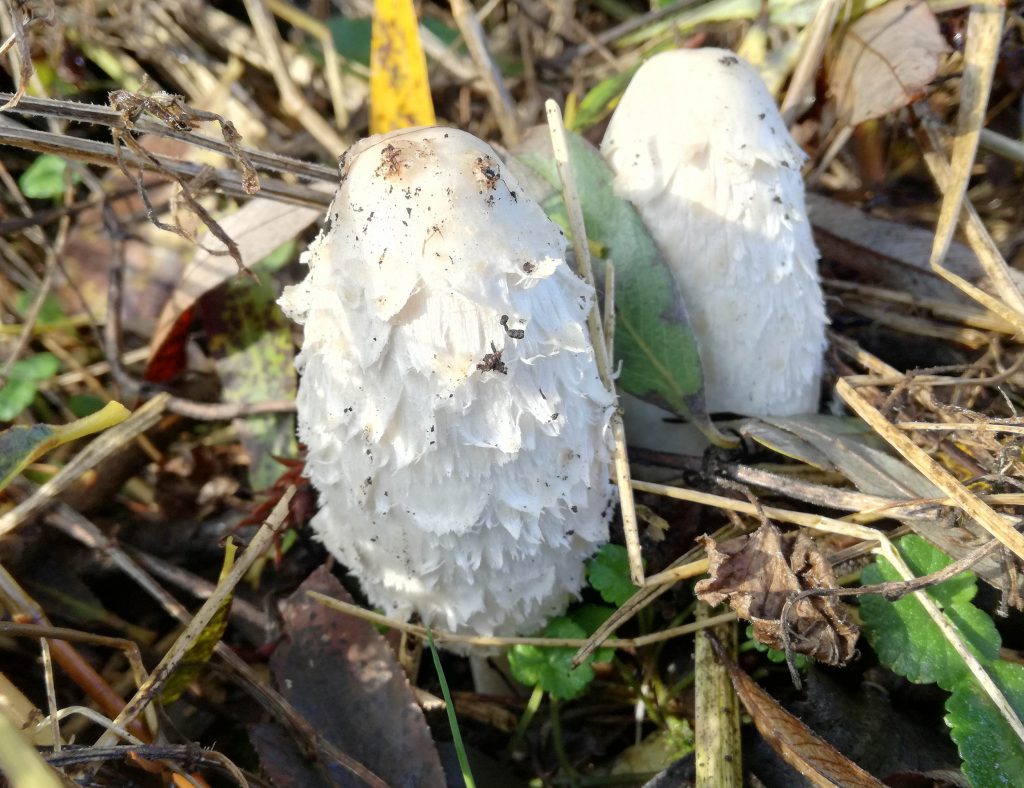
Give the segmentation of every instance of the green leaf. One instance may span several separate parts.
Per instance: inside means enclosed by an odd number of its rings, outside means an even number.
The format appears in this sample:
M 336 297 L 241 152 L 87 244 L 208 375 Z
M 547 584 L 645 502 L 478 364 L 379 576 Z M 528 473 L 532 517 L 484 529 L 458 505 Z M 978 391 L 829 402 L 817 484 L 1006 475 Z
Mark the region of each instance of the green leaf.
M 937 683 L 948 691 L 968 673 L 968 668 L 921 604 L 911 595 L 895 602 L 887 602 L 881 596 L 869 595 L 862 599 L 860 610 L 869 640 L 883 662 L 896 672 L 916 683 Z M 926 591 L 942 608 L 969 647 L 983 663 L 998 659 L 1000 639 L 992 620 L 970 602 L 976 592 L 975 575 L 964 573 Z M 906 562 L 918 576 L 936 571 L 951 563 L 950 559 L 917 535 L 911 535 L 900 540 L 897 545 Z M 895 569 L 882 557 L 862 571 L 862 583 L 869 584 L 902 580 Z
M 576 648 L 527 646 L 518 645 L 511 648 L 508 655 L 510 667 L 514 677 L 522 683 L 531 686 L 538 685 L 554 697 L 565 700 L 575 698 L 583 692 L 594 678 L 591 666 L 593 662 L 610 662 L 614 655 L 614 650 L 609 648 L 599 649 L 578 667 L 573 668 L 572 663 Z M 583 639 L 593 633 L 613 613 L 613 609 L 598 605 L 586 604 L 577 607 L 567 615 L 551 619 L 543 633 L 544 637 L 556 639 L 563 638 Z
M 974 680 L 968 679 L 956 687 L 946 704 L 946 719 L 963 761 L 962 768 L 973 786 L 1009 786 L 1020 785 L 1020 777 L 1024 772 L 1024 745 L 1005 722 L 994 704 Z M 1000 660 L 987 668 L 1020 719 L 1024 716 L 1024 666 Z
M 247 278 L 236 278 L 206 294 L 200 301 L 204 326 L 221 383 L 224 401 L 234 403 L 293 399 L 296 391 L 296 375 L 290 326 L 275 303 L 275 293 L 268 283 Z M 235 422 L 242 442 L 250 458 L 249 478 L 253 491 L 260 491 L 272 486 L 283 470 L 274 457 L 296 457 L 294 414 L 282 413 L 246 417 Z
M 600 82 L 588 91 L 581 101 L 572 120 L 571 131 L 581 133 L 602 120 L 611 113 L 639 66 L 638 65 L 618 74 L 612 76 Z
M 329 19 L 325 23 L 331 33 L 336 51 L 347 60 L 357 62 L 368 67 L 370 63 L 372 21 L 370 17 L 350 17 L 336 16 Z M 461 38 L 458 30 L 447 25 L 442 20 L 431 17 L 421 19 L 421 24 L 437 36 L 449 48 Z M 461 44 L 454 50 L 463 54 L 467 49 Z
M 538 685 L 555 697 L 568 700 L 576 697 L 582 693 L 594 678 L 590 665 L 593 660 L 589 659 L 575 669 L 571 665 L 574 649 L 561 647 L 555 648 L 532 646 L 513 646 L 509 652 L 509 663 L 513 674 L 518 681 L 531 686 Z M 544 630 L 544 636 L 551 638 L 585 638 L 588 634 L 583 627 L 565 615 L 552 620 Z
M 863 597 L 860 608 L 867 636 L 883 663 L 916 683 L 936 683 L 951 693 L 946 703 L 946 721 L 963 761 L 962 768 L 974 786 L 1017 786 L 1024 771 L 1024 745 L 918 601 L 911 596 L 891 603 L 876 595 Z M 977 590 L 975 575 L 965 572 L 926 591 L 940 606 L 1021 719 L 1024 715 L 1024 667 L 998 659 L 1001 639 L 990 617 L 971 603 Z M 906 536 L 896 544 L 908 565 L 919 575 L 930 574 L 948 565 L 952 560 L 917 535 Z M 888 561 L 880 558 L 862 572 L 862 583 L 869 584 L 902 579 Z
M 625 603 L 638 589 L 631 582 L 628 563 L 628 556 L 626 548 L 619 545 L 607 544 L 587 563 L 587 579 L 592 588 L 599 592 L 605 601 L 617 607 Z
M 43 199 L 59 197 L 64 193 L 65 185 L 65 172 L 68 164 L 63 158 L 50 154 L 42 154 L 23 172 L 19 179 L 19 186 L 25 197 L 32 199 Z
M 103 408 L 105 404 L 104 400 L 94 395 L 88 394 L 76 394 L 69 396 L 67 404 L 69 409 L 77 418 L 85 417 L 97 412 Z
M 370 62 L 372 20 L 368 17 L 349 18 L 340 16 L 336 16 L 327 20 L 326 24 L 331 33 L 335 48 L 338 53 L 348 60 L 356 62 L 368 67 Z
M 296 244 L 294 239 L 282 244 L 253 266 L 252 270 L 258 275 L 275 273 L 281 268 L 293 260 L 295 256 Z
M 764 654 L 770 662 L 777 663 L 782 663 L 786 662 L 786 655 L 784 651 L 778 650 L 770 647 L 760 642 L 754 637 L 752 625 L 748 625 L 745 630 L 747 641 L 743 645 L 741 650 L 753 649 Z M 801 671 L 806 671 L 813 663 L 813 659 L 804 654 L 793 653 L 793 661 L 797 669 Z
M 0 490 L 7 486 L 11 480 L 29 464 L 49 451 L 65 443 L 108 428 L 127 418 L 131 413 L 120 403 L 110 402 L 98 412 L 64 425 L 37 424 L 29 426 L 15 426 L 0 433 Z
M 59 369 L 59 361 L 53 354 L 43 352 L 15 362 L 12 366 L 6 383 L 0 390 L 0 421 L 11 421 L 29 406 L 37 393 L 39 383 L 52 377 Z
M 170 704 L 177 700 L 200 674 L 209 662 L 216 646 L 220 641 L 227 627 L 233 597 L 233 593 L 228 593 L 224 597 L 210 621 L 182 657 L 177 667 L 164 683 L 160 697 L 161 703 Z M 220 577 L 221 581 L 228 575 L 234 563 L 237 547 L 233 540 L 227 539 Z
M 720 445 L 735 445 L 718 432 L 707 415 L 704 400 L 702 369 L 696 341 L 678 286 L 634 206 L 614 194 L 612 173 L 598 151 L 578 135 L 568 134 L 568 143 L 589 241 L 607 250 L 607 259 L 615 265 L 616 357 L 623 365 L 617 386 L 630 393 L 690 419 L 710 440 Z M 546 181 L 552 192 L 541 203 L 550 217 L 567 228 L 559 181 L 546 133 L 538 130 L 532 140 L 528 139 L 518 158 Z M 594 259 L 595 272 L 603 274 L 605 260 Z
M 51 293 L 47 293 L 36 319 L 36 325 L 42 327 L 55 325 L 67 319 L 58 299 Z M 29 312 L 37 295 L 27 291 L 18 291 L 14 307 L 20 316 L 25 317 Z

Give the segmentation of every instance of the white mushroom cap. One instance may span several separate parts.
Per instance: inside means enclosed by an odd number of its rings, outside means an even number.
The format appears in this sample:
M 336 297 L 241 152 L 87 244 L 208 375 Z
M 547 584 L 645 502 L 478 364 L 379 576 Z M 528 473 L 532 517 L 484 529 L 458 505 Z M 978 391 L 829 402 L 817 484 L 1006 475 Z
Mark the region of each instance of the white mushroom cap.
M 304 326 L 298 398 L 299 437 L 308 447 L 306 473 L 319 491 L 321 508 L 312 525 L 327 547 L 357 576 L 371 603 L 402 619 L 416 612 L 425 623 L 450 630 L 486 634 L 531 633 L 564 608 L 583 585 L 583 562 L 607 539 L 610 491 L 607 473 L 612 396 L 600 382 L 586 328 L 593 291 L 565 265 L 565 240 L 486 144 L 466 132 L 424 127 L 372 138 L 355 145 L 341 161 L 341 183 L 321 233 L 302 258 L 310 270 L 304 282 L 286 289 L 279 302 L 286 313 Z
M 826 319 L 816 263 L 818 257 L 807 218 L 800 167 L 806 157 L 790 136 L 772 98 L 754 68 L 728 50 L 707 49 L 669 51 L 652 57 L 636 73 L 613 115 L 601 149 L 616 175 L 616 192 L 635 204 L 680 285 L 700 348 L 705 378 L 705 397 L 710 411 L 762 416 L 816 412 L 818 404 Z

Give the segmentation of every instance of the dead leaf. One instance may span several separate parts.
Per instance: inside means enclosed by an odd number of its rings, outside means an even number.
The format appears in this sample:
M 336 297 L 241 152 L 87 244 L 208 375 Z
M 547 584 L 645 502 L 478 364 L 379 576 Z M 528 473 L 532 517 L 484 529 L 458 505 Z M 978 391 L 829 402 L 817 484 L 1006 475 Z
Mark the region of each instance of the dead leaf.
M 767 523 L 750 535 L 729 540 L 719 545 L 709 536 L 701 537 L 708 554 L 710 578 L 696 583 L 697 597 L 713 606 L 726 601 L 739 617 L 752 623 L 755 639 L 771 647 L 783 650 L 780 617 L 784 605 L 795 594 L 810 588 L 836 588 L 836 581 L 830 563 L 824 559 L 813 540 L 803 531 L 783 537 L 774 525 Z M 810 597 L 801 600 L 793 606 L 788 619 L 794 650 L 831 665 L 843 665 L 853 657 L 859 630 L 848 618 L 838 602 L 828 597 Z
M 939 29 L 937 19 L 924 0 L 893 0 L 861 16 L 845 33 L 829 77 L 829 88 L 836 101 L 840 120 L 851 126 L 888 114 L 921 98 L 925 88 L 937 74 L 940 58 L 949 48 Z
M 326 213 L 323 209 L 294 206 L 267 199 L 254 199 L 234 213 L 218 221 L 224 232 L 236 243 L 243 262 L 247 267 L 257 263 L 283 244 L 294 238 Z M 188 265 L 170 298 L 163 308 L 150 344 L 150 358 L 147 367 L 153 367 L 156 360 L 172 355 L 165 346 L 174 344 L 173 338 L 183 333 L 181 323 L 202 296 L 238 274 L 237 263 L 227 254 L 215 255 L 200 248 L 192 262 Z M 223 249 L 223 244 L 207 232 L 199 241 L 203 248 L 215 250 Z M 315 183 L 312 188 L 322 191 L 334 191 L 336 184 Z M 166 373 L 154 374 L 149 370 L 146 377 L 151 380 L 166 378 Z
M 736 692 L 762 737 L 785 761 L 814 785 L 830 788 L 841 785 L 845 788 L 881 788 L 883 784 L 843 755 L 783 708 L 727 657 L 720 643 L 706 634 L 719 660 L 726 666 Z
M 445 778 L 441 763 L 424 718 L 401 667 L 381 635 L 369 623 L 311 601 L 305 592 L 314 590 L 333 597 L 352 601 L 340 583 L 323 567 L 315 571 L 280 607 L 286 638 L 271 658 L 270 667 L 283 695 L 324 738 L 393 786 L 445 786 Z
M 893 455 L 859 419 L 840 418 L 822 415 L 748 420 L 737 428 L 741 434 L 772 450 L 823 470 L 841 474 L 861 492 L 897 501 L 920 502 L 920 505 L 890 511 L 892 517 L 908 525 L 917 533 L 943 552 L 957 560 L 976 550 L 989 539 L 988 534 L 968 520 L 952 517 L 949 510 L 923 501 L 944 499 L 946 495 L 926 477 L 901 458 Z M 1020 608 L 1024 602 L 1014 591 L 1015 583 L 1007 574 L 1003 556 L 996 554 L 983 559 L 973 566 L 972 570 L 1004 595 L 1014 607 Z

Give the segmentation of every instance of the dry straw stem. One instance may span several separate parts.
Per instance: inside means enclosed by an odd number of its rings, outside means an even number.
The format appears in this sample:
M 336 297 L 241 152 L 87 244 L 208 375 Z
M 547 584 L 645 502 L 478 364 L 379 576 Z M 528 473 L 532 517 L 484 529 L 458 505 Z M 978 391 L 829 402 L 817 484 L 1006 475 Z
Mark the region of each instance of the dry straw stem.
M 323 74 L 328 87 L 334 111 L 335 125 L 340 129 L 347 129 L 350 121 L 344 98 L 344 86 L 342 82 L 342 63 L 329 28 L 323 23 L 299 9 L 280 0 L 268 0 L 267 4 L 273 13 L 293 26 L 313 36 L 319 42 L 324 61 Z M 269 60 L 272 69 L 278 61 L 272 57 Z
M 252 25 L 258 44 L 267 56 L 270 70 L 281 97 L 281 107 L 284 112 L 297 120 L 332 157 L 337 157 L 347 149 L 352 141 L 342 138 L 322 116 L 311 107 L 290 77 L 281 52 L 281 40 L 272 15 L 263 0 L 244 0 L 244 4 Z
M 695 764 L 697 788 L 738 788 L 743 785 L 739 701 L 725 663 L 716 658 L 709 636 L 697 636 L 695 644 Z M 721 644 L 730 659 L 735 660 L 737 647 L 737 627 L 733 621 L 712 628 L 712 632 Z M 697 622 L 702 623 L 710 619 L 710 606 L 703 602 L 697 602 Z
M 9 781 L 12 788 L 59 788 L 65 784 L 57 774 L 44 761 L 21 731 L 17 729 L 7 714 L 0 712 L 0 769 Z
M 490 648 L 520 646 L 584 648 L 590 644 L 590 638 L 499 637 L 455 634 L 441 630 L 430 629 L 434 641 L 439 644 L 459 644 Z M 329 608 L 342 612 L 372 623 L 426 639 L 429 634 L 426 627 L 391 618 L 365 609 L 357 605 L 333 598 L 316 591 L 307 591 L 309 597 Z M 735 620 L 735 615 L 730 612 L 711 617 L 704 621 L 683 625 L 652 634 L 629 639 L 607 638 L 600 644 L 614 648 L 631 650 L 696 632 L 709 627 Z
M 828 289 L 837 292 L 847 294 L 844 298 L 844 304 L 848 304 L 850 297 L 902 305 L 918 311 L 925 310 L 944 319 L 957 322 L 969 327 L 1014 336 L 1019 332 L 1017 328 L 995 314 L 941 299 L 915 295 L 911 293 L 853 282 L 824 278 L 821 283 Z
M 223 603 L 257 558 L 261 557 L 271 546 L 288 514 L 288 506 L 295 492 L 295 487 L 288 487 L 268 518 L 236 561 L 230 572 L 218 585 L 217 591 L 206 601 L 134 696 L 124 707 L 114 720 L 114 724 L 122 727 L 135 720 L 159 693 L 162 686 L 179 665 L 182 659 L 202 634 Z M 104 733 L 96 743 L 96 747 L 108 746 L 114 742 L 111 733 Z
M 926 318 L 900 314 L 881 306 L 857 301 L 844 301 L 843 306 L 849 311 L 867 318 L 874 324 L 891 328 L 901 333 L 937 339 L 946 342 L 960 344 L 972 349 L 980 349 L 990 344 L 990 336 L 973 328 L 963 328 L 940 323 Z
M 1007 519 L 971 493 L 963 485 L 901 431 L 895 427 L 856 390 L 856 386 L 873 386 L 878 384 L 869 376 L 856 376 L 840 379 L 837 384 L 837 392 L 850 408 L 877 432 L 920 472 L 951 498 L 953 502 L 1019 558 L 1024 559 L 1024 538 Z
M 585 642 L 573 656 L 572 665 L 577 666 L 591 654 L 609 640 L 614 632 L 640 611 L 672 587 L 672 583 L 662 583 L 655 585 L 648 583 L 641 587 L 604 622 Z M 703 548 L 694 547 L 672 563 L 667 571 L 695 563 L 703 552 Z M 730 524 L 712 534 L 717 541 L 723 541 L 742 533 L 736 527 Z M 668 630 L 661 635 L 671 632 L 685 634 L 675 630 Z M 703 573 L 706 568 L 696 574 Z M 633 482 L 634 487 L 639 483 Z
M 449 0 L 453 16 L 471 57 L 479 72 L 491 110 L 493 111 L 505 145 L 511 147 L 516 145 L 520 137 L 520 132 L 513 101 L 500 70 L 491 55 L 484 32 L 474 9 L 467 0 Z
M 929 265 L 940 273 L 945 271 L 942 265 L 957 226 L 975 160 L 980 133 L 983 126 L 997 60 L 1005 15 L 1005 3 L 1000 0 L 991 0 L 970 6 L 957 127 L 952 148 L 951 175 L 938 183 L 944 194 Z M 987 258 L 979 254 L 981 261 L 998 292 L 1008 306 L 1024 317 L 1024 299 L 1011 278 L 1004 260 Z
M 186 626 L 193 618 L 188 610 L 166 591 L 131 557 L 107 537 L 93 524 L 79 513 L 64 504 L 58 503 L 54 511 L 45 517 L 45 521 L 90 548 L 100 551 L 127 574 L 173 618 Z M 379 779 L 309 727 L 304 718 L 279 695 L 268 687 L 263 679 L 223 643 L 217 643 L 215 652 L 234 674 L 240 684 L 283 724 L 298 732 L 334 759 L 355 773 L 364 775 L 368 785 L 383 785 Z M 215 585 L 212 589 L 198 589 L 197 595 L 206 598 L 218 593 Z M 156 718 L 151 707 L 146 710 L 151 729 L 156 730 Z M 197 588 L 194 578 L 188 587 L 195 593 Z M 237 599 L 232 608 L 240 606 Z
M 794 69 L 786 95 L 780 107 L 780 111 L 787 125 L 791 125 L 813 102 L 813 92 L 822 58 L 832 32 L 838 12 L 844 4 L 843 0 L 826 0 L 820 3 L 813 21 L 802 33 L 804 40 L 799 59 Z
M 544 102 L 555 162 L 562 188 L 563 201 L 566 207 L 578 273 L 591 287 L 595 287 L 590 255 L 582 209 L 571 164 L 561 111 L 556 102 L 550 99 Z M 614 444 L 613 469 L 618 489 L 631 578 L 634 585 L 641 587 L 645 584 L 641 552 L 624 427 L 621 412 L 617 409 L 610 419 Z M 595 359 L 601 379 L 607 389 L 615 394 L 614 382 L 611 374 L 609 352 L 598 307 L 595 290 L 595 300 L 588 317 L 588 327 L 595 354 Z
M 197 785 L 191 776 L 184 775 L 184 770 L 170 762 L 177 761 L 189 764 L 191 768 L 198 765 L 217 767 L 231 775 L 240 786 L 249 786 L 244 774 L 231 760 L 217 751 L 200 747 L 194 744 L 174 745 L 137 744 L 100 748 L 92 747 L 75 749 L 46 757 L 49 765 L 67 768 L 100 761 L 124 762 L 133 759 L 157 761 L 167 765 L 185 777 L 189 784 Z

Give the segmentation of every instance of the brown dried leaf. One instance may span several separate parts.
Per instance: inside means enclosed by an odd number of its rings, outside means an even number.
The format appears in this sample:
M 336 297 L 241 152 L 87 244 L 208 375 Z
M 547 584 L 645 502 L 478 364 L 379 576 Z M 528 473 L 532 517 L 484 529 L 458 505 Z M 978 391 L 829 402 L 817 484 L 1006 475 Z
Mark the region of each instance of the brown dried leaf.
M 813 540 L 805 532 L 784 536 L 769 522 L 750 535 L 729 540 L 719 545 L 709 536 L 702 537 L 710 562 L 710 578 L 696 583 L 696 593 L 700 599 L 714 606 L 726 601 L 739 617 L 752 622 L 755 639 L 771 647 L 783 650 L 780 615 L 788 599 L 801 591 L 812 588 L 836 588 L 836 580 L 830 564 L 821 554 Z M 827 597 L 808 597 L 793 606 L 788 619 L 794 650 L 831 665 L 843 665 L 854 656 L 858 630 L 835 600 Z
M 709 637 L 715 653 L 728 670 L 734 689 L 762 737 L 788 764 L 799 772 L 813 785 L 827 787 L 842 786 L 850 788 L 881 788 L 883 784 L 818 736 L 798 719 L 783 708 L 728 658 L 716 639 Z
M 323 737 L 392 786 L 445 786 L 445 779 L 440 760 L 424 718 L 401 667 L 381 635 L 367 622 L 328 608 L 310 599 L 305 592 L 314 590 L 335 598 L 350 600 L 342 585 L 323 567 L 314 572 L 281 607 L 286 638 L 271 657 L 270 666 L 283 695 Z
M 936 75 L 940 58 L 949 48 L 941 34 L 934 14 L 923 0 L 893 0 L 865 14 L 847 30 L 830 73 L 829 88 L 837 103 L 839 119 L 852 126 L 887 114 L 922 98 L 925 88 Z

